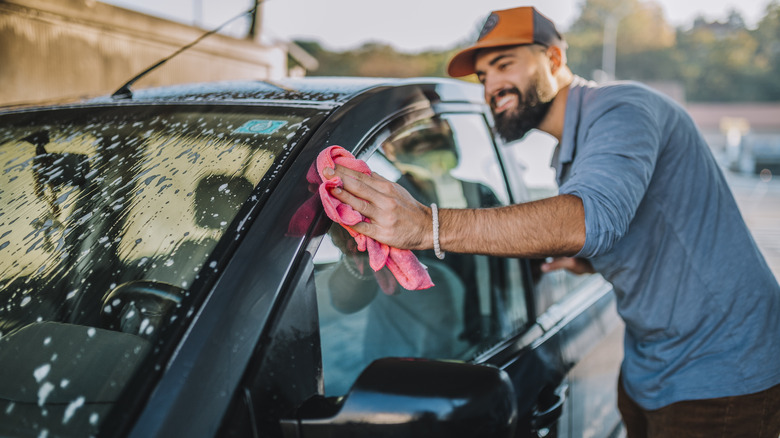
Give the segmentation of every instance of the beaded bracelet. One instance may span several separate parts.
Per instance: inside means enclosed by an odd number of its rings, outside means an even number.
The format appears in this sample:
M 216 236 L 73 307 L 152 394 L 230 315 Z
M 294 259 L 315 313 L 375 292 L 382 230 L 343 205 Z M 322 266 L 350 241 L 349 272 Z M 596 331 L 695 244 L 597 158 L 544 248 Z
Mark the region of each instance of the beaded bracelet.
M 437 258 L 441 260 L 445 259 L 445 253 L 441 251 L 439 239 L 439 227 L 438 212 L 438 208 L 436 203 L 431 203 L 432 216 L 433 242 L 434 252 Z
M 353 266 L 351 262 L 348 260 L 346 254 L 343 260 L 343 264 L 349 274 L 361 281 L 365 281 L 373 278 L 373 274 L 369 273 L 370 274 L 361 274 L 357 271 L 356 266 Z

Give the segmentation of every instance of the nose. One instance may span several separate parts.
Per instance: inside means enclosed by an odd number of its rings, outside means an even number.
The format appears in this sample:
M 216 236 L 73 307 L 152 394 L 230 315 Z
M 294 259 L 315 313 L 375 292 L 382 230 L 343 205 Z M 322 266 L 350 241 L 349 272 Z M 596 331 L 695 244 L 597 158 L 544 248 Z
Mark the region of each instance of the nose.
M 486 74 L 483 78 L 483 84 L 485 95 L 485 99 L 489 102 L 491 98 L 497 95 L 501 91 L 505 88 L 497 78 L 492 74 Z

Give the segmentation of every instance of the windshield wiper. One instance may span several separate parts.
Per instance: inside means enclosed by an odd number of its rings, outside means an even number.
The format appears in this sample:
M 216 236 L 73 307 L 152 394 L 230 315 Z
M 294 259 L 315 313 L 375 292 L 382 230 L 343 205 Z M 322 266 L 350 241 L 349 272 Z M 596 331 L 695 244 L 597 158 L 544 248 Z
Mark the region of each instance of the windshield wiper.
M 228 20 L 216 28 L 203 34 L 195 40 L 179 49 L 175 52 L 159 61 L 131 79 L 117 90 L 110 96 L 114 99 L 132 99 L 133 95 L 131 88 L 134 83 L 169 60 L 198 43 L 204 39 L 217 32 L 230 23 L 245 15 L 254 13 L 259 6 L 259 2 L 256 2 L 255 6 Z

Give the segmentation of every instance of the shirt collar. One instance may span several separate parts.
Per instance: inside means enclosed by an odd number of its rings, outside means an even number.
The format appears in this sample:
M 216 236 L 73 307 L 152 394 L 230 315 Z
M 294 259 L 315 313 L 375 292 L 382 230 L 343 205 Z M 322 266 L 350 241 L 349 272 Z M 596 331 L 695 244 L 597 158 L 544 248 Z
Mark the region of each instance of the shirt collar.
M 582 91 L 588 81 L 575 75 L 569 87 L 565 113 L 564 128 L 561 141 L 557 146 L 553 154 L 551 165 L 556 171 L 557 184 L 561 185 L 564 171 L 564 166 L 569 164 L 573 161 L 576 149 L 576 135 L 579 123 Z

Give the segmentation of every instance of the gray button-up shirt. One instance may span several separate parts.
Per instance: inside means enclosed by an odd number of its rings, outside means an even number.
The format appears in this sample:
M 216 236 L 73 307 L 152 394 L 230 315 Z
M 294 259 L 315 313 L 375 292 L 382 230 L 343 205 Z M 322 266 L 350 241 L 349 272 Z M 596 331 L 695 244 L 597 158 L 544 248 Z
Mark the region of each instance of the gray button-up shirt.
M 561 194 L 577 195 L 584 203 L 587 239 L 578 256 L 589 258 L 596 269 L 613 284 L 617 294 L 618 310 L 626 323 L 625 356 L 622 368 L 624 384 L 629 395 L 646 409 L 656 409 L 681 400 L 721 397 L 759 392 L 780 382 L 780 287 L 760 253 L 745 224 L 720 169 L 689 115 L 674 101 L 642 85 L 628 82 L 600 86 L 577 77 L 569 90 L 563 137 L 554 157 Z

